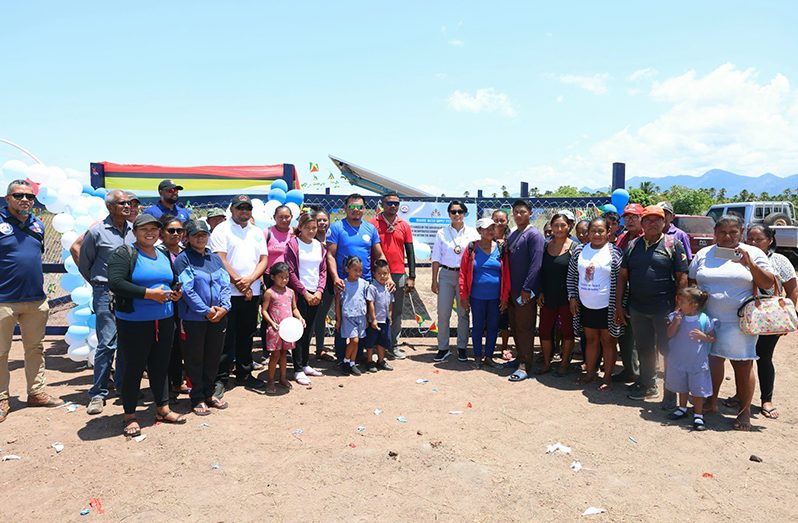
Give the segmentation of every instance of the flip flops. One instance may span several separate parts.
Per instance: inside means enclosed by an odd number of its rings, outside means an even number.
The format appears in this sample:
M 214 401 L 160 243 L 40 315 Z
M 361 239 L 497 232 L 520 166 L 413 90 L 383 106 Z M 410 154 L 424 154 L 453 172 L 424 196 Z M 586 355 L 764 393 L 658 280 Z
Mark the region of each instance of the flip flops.
M 528 376 L 526 372 L 520 369 L 516 369 L 508 378 L 509 381 L 514 382 L 518 382 L 526 380 Z

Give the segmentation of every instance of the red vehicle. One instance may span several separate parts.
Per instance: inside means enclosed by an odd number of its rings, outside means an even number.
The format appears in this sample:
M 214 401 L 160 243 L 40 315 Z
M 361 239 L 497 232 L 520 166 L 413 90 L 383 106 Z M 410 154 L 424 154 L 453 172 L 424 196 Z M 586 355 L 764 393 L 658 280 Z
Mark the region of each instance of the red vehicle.
M 673 220 L 673 224 L 684 231 L 690 237 L 690 247 L 693 254 L 697 253 L 701 249 L 707 246 L 714 244 L 714 226 L 715 222 L 710 216 L 680 215 L 676 215 Z

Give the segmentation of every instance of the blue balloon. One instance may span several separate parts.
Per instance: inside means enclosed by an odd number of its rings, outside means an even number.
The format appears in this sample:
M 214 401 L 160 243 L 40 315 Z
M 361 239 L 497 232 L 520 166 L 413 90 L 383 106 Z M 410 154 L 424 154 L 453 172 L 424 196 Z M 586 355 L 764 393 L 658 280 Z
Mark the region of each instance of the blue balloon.
M 304 201 L 304 194 L 301 190 L 296 189 L 286 192 L 285 203 L 293 202 L 294 203 L 301 207 Z
M 91 195 L 93 195 L 94 191 L 94 188 L 89 184 L 83 184 L 83 191 L 81 192 Z
M 277 201 L 281 204 L 284 204 L 286 201 L 286 192 L 279 188 L 272 188 L 268 195 L 268 201 Z
M 93 191 L 93 195 L 99 197 L 103 198 L 107 195 L 107 190 L 103 187 L 99 187 L 101 188 L 98 188 Z
M 62 275 L 60 279 L 60 285 L 63 290 L 69 293 L 71 293 L 77 288 L 83 285 L 84 281 L 80 275 L 71 274 L 67 273 Z
M 611 201 L 614 206 L 622 212 L 628 203 L 630 198 L 629 194 L 627 190 L 622 188 L 614 190 L 611 196 Z
M 88 327 L 93 330 L 96 330 L 96 320 L 97 322 L 96 314 L 92 314 L 89 318 L 87 324 Z
M 42 202 L 47 199 L 49 192 L 49 188 L 45 185 L 40 185 L 39 188 L 38 192 L 36 196 L 39 201 Z
M 89 336 L 90 330 L 88 326 L 73 325 L 68 327 L 67 334 L 79 339 L 84 339 Z
M 77 265 L 71 256 L 68 256 L 64 261 L 65 268 L 68 274 L 78 275 L 79 273 L 78 267 Z
M 71 309 L 67 314 L 67 321 L 69 325 L 84 326 L 88 326 L 88 322 L 90 317 L 92 316 L 92 312 L 90 308 L 85 306 L 83 307 L 78 307 Z
M 81 286 L 74 289 L 71 293 L 71 298 L 74 303 L 79 306 L 83 306 L 88 304 L 92 298 L 92 289 L 85 286 Z
M 612 204 L 606 204 L 601 208 L 605 213 L 608 212 L 616 212 L 617 214 L 617 208 Z
M 67 249 L 63 249 L 61 255 L 62 261 L 66 260 L 66 259 L 71 257 L 71 254 L 69 250 Z
M 281 179 L 275 179 L 271 184 L 271 189 L 279 189 L 283 191 L 283 192 L 287 192 L 288 190 L 288 185 L 285 180 Z

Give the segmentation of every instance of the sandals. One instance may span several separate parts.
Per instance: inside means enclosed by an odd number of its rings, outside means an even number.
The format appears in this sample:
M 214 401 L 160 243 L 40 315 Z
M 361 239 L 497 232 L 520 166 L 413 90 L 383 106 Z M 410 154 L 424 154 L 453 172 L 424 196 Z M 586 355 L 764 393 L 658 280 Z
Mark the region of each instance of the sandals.
M 123 420 L 123 435 L 127 437 L 136 437 L 141 435 L 141 429 L 136 419 L 134 418 L 131 418 Z
M 206 416 L 211 414 L 211 411 L 206 403 L 200 402 L 193 407 L 193 411 L 195 415 L 200 416 Z
M 770 409 L 761 408 L 761 414 L 765 417 L 771 419 L 778 419 L 780 414 L 779 413 L 778 408 L 774 407 Z
M 180 415 L 170 410 L 163 414 L 156 414 L 155 418 L 158 422 L 170 424 L 184 424 L 188 421 L 185 415 Z
M 326 352 L 323 352 L 319 354 L 316 354 L 316 359 L 320 360 L 325 361 L 333 362 L 336 361 L 335 357 Z
M 290 390 L 293 388 L 292 384 L 288 381 L 282 382 L 284 381 L 280 381 L 278 385 L 288 390 Z
M 519 382 L 528 379 L 528 376 L 526 372 L 520 369 L 516 369 L 508 378 L 508 381 L 513 382 Z
M 227 409 L 229 405 L 228 402 L 220 400 L 214 396 L 206 400 L 206 402 L 209 407 L 221 410 Z

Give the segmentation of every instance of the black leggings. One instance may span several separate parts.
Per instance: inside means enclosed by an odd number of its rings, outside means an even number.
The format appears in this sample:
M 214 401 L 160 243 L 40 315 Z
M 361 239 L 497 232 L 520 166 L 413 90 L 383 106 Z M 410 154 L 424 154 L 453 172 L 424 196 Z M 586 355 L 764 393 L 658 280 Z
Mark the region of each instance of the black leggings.
M 306 324 L 302 337 L 296 343 L 292 353 L 294 372 L 298 372 L 302 371 L 304 367 L 308 366 L 309 356 L 309 348 L 310 338 L 314 331 L 315 320 L 319 306 L 310 306 L 303 296 L 297 294 L 297 307 Z
M 775 376 L 775 369 L 773 363 L 773 354 L 775 347 L 781 336 L 779 335 L 760 335 L 756 345 L 756 351 L 759 358 L 757 361 L 757 369 L 761 394 L 761 402 L 771 402 L 774 388 Z
M 186 371 L 192 385 L 190 397 L 193 406 L 212 397 L 214 390 L 214 382 L 223 349 L 228 317 L 224 317 L 219 323 L 213 323 L 206 321 L 191 321 L 183 320 L 182 323 L 186 336 L 185 340 L 182 345 Z
M 173 316 L 162 320 L 140 321 L 130 321 L 117 319 L 118 349 L 122 351 L 125 363 L 122 396 L 123 407 L 125 414 L 134 414 L 138 403 L 143 372 L 147 368 L 150 387 L 156 404 L 159 408 L 169 403 L 168 382 L 168 370 L 175 327 Z

